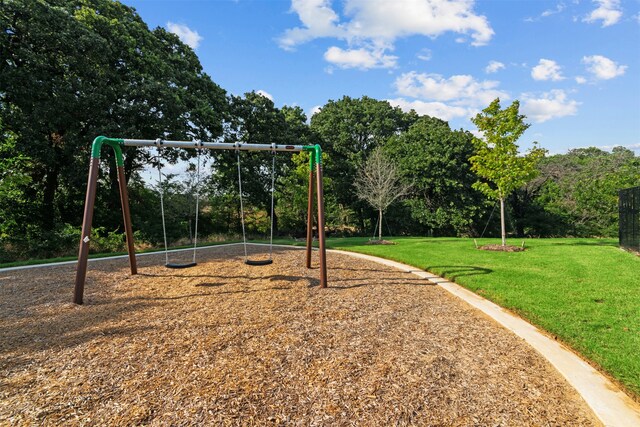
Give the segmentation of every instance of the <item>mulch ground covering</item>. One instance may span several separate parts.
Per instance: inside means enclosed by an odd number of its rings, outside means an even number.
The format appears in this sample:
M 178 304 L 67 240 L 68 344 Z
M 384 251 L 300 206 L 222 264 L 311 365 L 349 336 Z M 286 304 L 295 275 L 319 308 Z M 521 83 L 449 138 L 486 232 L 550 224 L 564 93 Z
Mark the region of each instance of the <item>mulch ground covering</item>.
M 357 425 L 376 426 L 399 425 L 537 425 L 600 425 L 583 401 L 546 361 L 516 336 L 438 287 L 407 272 L 337 254 L 328 254 L 330 289 L 319 289 L 318 269 L 304 269 L 304 250 L 277 250 L 271 266 L 255 267 L 242 264 L 241 247 L 202 250 L 198 267 L 182 270 L 166 270 L 161 256 L 139 257 L 141 275 L 129 277 L 126 259 L 90 263 L 84 307 L 71 304 L 75 266 L 61 266 L 0 273 L 0 425 Z

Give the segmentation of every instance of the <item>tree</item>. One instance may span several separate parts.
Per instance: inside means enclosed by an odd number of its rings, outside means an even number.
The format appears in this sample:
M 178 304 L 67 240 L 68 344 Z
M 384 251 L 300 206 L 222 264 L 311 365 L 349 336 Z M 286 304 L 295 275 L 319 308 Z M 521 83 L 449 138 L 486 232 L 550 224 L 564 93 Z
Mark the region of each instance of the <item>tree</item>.
M 27 221 L 29 214 L 27 207 L 28 201 L 24 193 L 24 189 L 30 182 L 30 177 L 27 172 L 30 165 L 30 160 L 23 155 L 18 153 L 15 148 L 16 142 L 16 136 L 10 132 L 5 130 L 0 117 L 0 219 L 0 244 L 4 240 L 11 239 L 20 228 L 20 223 Z M 2 248 L 0 245 L 0 252 L 2 252 Z
M 536 176 L 538 172 L 536 166 L 538 162 L 545 155 L 546 150 L 538 147 L 535 141 L 533 147 L 523 156 L 519 155 L 517 141 L 530 125 L 524 122 L 525 116 L 519 113 L 519 101 L 515 101 L 507 108 L 501 110 L 500 101 L 497 97 L 489 106 L 471 120 L 483 134 L 483 138 L 473 138 L 477 154 L 470 158 L 472 168 L 483 181 L 478 181 L 472 185 L 490 198 L 496 199 L 500 201 L 502 247 L 506 246 L 505 207 L 505 199 L 515 190 L 519 188 Z
M 256 92 L 249 92 L 242 97 L 234 96 L 229 98 L 230 112 L 223 141 L 230 143 L 293 145 L 301 143 L 298 133 L 301 129 L 300 120 L 304 120 L 304 115 L 300 115 L 302 111 L 288 108 L 281 110 L 275 107 L 272 100 Z M 245 151 L 240 153 L 243 197 L 245 212 L 255 211 L 261 215 L 265 212 L 270 216 L 273 155 L 268 152 L 249 152 Z M 236 204 L 239 208 L 238 193 L 238 174 L 237 155 L 235 151 L 221 150 L 211 154 L 215 157 L 211 185 L 216 191 L 215 196 L 220 197 L 233 195 Z M 290 155 L 275 155 L 275 174 L 277 179 L 287 174 L 292 164 Z M 275 210 L 273 220 L 274 234 L 278 229 L 277 210 Z M 247 223 L 247 228 L 252 232 L 251 226 Z M 274 198 L 281 193 L 276 192 Z
M 7 128 L 16 135 L 16 150 L 32 160 L 31 183 L 27 191 L 28 199 L 39 202 L 33 205 L 32 220 L 38 231 L 56 229 L 64 222 L 78 224 L 81 219 L 91 140 L 98 135 L 138 138 L 212 139 L 222 134 L 222 119 L 227 110 L 225 92 L 204 73 L 195 53 L 175 35 L 161 28 L 150 30 L 134 9 L 110 0 L 10 0 L 1 2 L 0 21 L 2 32 L 0 39 L 0 113 Z M 112 153 L 104 152 L 100 181 L 106 181 L 110 188 L 109 193 L 99 192 L 95 221 L 113 228 L 121 223 L 115 168 Z M 149 160 L 145 150 L 127 147 L 125 159 L 126 177 Z
M 406 130 L 417 117 L 415 113 L 405 113 L 399 108 L 393 107 L 386 101 L 381 101 L 364 96 L 356 99 L 346 96 L 337 101 L 329 101 L 311 119 L 311 130 L 320 137 L 323 149 L 328 158 L 324 166 L 327 175 L 333 178 L 333 186 L 331 190 L 336 196 L 337 205 L 356 211 L 359 229 L 364 229 L 366 204 L 353 196 L 355 191 L 353 181 L 357 172 L 364 164 L 365 160 L 374 148 L 385 143 L 390 137 Z
M 381 147 L 377 147 L 371 153 L 367 159 L 363 168 L 359 170 L 355 177 L 354 186 L 357 192 L 358 197 L 368 203 L 378 211 L 378 232 L 379 241 L 382 241 L 382 229 L 383 213 L 393 202 L 407 193 L 412 185 L 402 182 L 396 166 L 391 160 L 386 157 Z
M 477 177 L 471 170 L 469 159 L 475 153 L 471 133 L 460 130 L 451 130 L 446 121 L 423 115 L 404 132 L 390 138 L 384 146 L 385 151 L 398 167 L 398 171 L 405 180 L 413 182 L 412 190 L 404 203 L 414 223 L 408 232 L 434 232 L 438 235 L 468 235 L 474 233 L 474 225 L 485 211 L 484 198 L 480 192 L 471 188 Z M 387 214 L 388 220 L 393 217 Z
M 597 236 L 618 236 L 618 191 L 623 188 L 640 185 L 640 157 L 634 155 L 632 151 L 622 147 L 616 147 L 609 153 L 594 147 L 570 150 L 567 154 L 559 154 L 545 158 L 539 163 L 540 175 L 527 185 L 534 196 L 532 203 L 538 206 L 546 216 L 552 216 L 561 220 L 553 222 L 553 229 L 546 231 L 549 225 L 530 217 L 527 226 L 537 234 L 542 235 L 578 236 L 582 237 Z

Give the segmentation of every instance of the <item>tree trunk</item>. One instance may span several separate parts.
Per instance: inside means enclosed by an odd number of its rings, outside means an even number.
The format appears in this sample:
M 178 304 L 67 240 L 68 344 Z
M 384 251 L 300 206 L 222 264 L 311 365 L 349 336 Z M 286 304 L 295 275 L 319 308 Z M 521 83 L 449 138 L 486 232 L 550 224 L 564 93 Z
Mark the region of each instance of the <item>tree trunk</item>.
M 46 230 L 54 230 L 56 218 L 55 211 L 55 196 L 58 188 L 59 168 L 57 164 L 46 172 L 43 195 L 43 225 Z
M 506 246 L 506 236 L 505 215 L 505 208 L 504 197 L 500 197 L 500 203 L 501 225 L 501 229 L 502 247 Z
M 361 232 L 366 232 L 367 227 L 366 227 L 365 223 L 364 214 L 362 207 L 357 207 L 356 211 L 358 216 L 358 220 L 360 224 L 360 228 Z
M 379 209 L 379 241 L 382 241 L 382 226 L 383 214 L 382 209 Z
M 278 235 L 279 231 L 278 216 L 274 210 L 272 221 L 273 223 L 272 228 L 273 226 L 273 235 L 276 236 Z

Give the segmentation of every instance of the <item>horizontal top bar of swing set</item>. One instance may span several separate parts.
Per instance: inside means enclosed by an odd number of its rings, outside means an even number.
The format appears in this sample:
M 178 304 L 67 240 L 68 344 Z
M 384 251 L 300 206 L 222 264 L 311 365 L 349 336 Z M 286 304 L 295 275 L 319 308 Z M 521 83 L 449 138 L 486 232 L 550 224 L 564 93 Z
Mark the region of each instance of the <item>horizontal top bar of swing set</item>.
M 290 145 L 268 144 L 242 144 L 193 141 L 171 141 L 159 139 L 155 140 L 129 139 L 123 139 L 123 146 L 133 146 L 144 147 L 149 146 L 194 149 L 199 149 L 203 148 L 210 149 L 230 150 L 251 151 L 289 151 L 293 152 L 308 151 L 316 150 L 316 146 Z

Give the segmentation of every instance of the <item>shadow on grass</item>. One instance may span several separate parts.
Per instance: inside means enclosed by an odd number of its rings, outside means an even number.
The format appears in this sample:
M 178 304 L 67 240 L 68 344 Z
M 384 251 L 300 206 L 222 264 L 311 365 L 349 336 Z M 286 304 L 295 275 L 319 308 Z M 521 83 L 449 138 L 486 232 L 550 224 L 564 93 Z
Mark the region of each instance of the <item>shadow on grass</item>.
M 552 246 L 604 246 L 617 247 L 619 246 L 618 242 L 613 240 L 591 241 L 587 240 L 583 241 L 579 240 L 580 241 L 572 241 L 554 241 Z
M 467 276 L 482 275 L 494 273 L 492 269 L 474 266 L 455 265 L 453 266 L 427 266 L 426 270 L 437 274 L 453 281 L 460 277 Z

